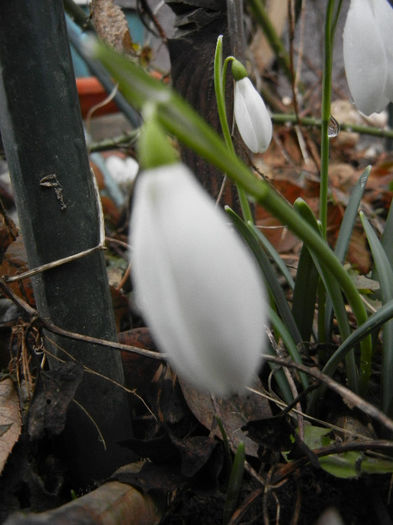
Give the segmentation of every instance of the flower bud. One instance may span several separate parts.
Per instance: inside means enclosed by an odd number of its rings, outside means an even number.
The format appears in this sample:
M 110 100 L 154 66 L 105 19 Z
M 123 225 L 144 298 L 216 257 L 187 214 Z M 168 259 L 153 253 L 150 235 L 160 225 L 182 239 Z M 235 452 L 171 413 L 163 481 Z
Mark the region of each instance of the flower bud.
M 182 378 L 198 388 L 221 396 L 240 391 L 251 382 L 261 363 L 261 354 L 264 344 L 264 326 L 266 322 L 266 307 L 264 291 L 259 271 L 253 257 L 243 242 L 229 225 L 224 214 L 203 190 L 186 167 L 181 162 L 143 171 L 136 186 L 130 229 L 132 275 L 137 303 L 160 349 L 165 352 L 171 365 Z
M 393 52 L 391 44 L 391 35 L 393 27 L 393 10 L 387 0 L 352 0 L 348 12 L 343 35 L 343 48 L 345 69 L 349 88 L 355 104 L 360 111 L 367 115 L 383 110 L 389 101 L 393 101 Z
M 268 147 L 272 138 L 272 122 L 268 111 L 262 98 L 253 85 L 247 76 L 235 81 L 234 96 L 234 114 L 236 123 L 240 134 L 244 142 L 253 153 L 263 153 Z

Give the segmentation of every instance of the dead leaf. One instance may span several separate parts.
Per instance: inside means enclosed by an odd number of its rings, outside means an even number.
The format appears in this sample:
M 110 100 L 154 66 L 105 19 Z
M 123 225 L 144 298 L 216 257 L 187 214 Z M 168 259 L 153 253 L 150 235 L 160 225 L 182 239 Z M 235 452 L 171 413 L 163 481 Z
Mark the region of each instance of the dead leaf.
M 364 232 L 359 230 L 360 229 L 355 228 L 352 233 L 347 256 L 348 261 L 362 274 L 367 274 L 371 267 L 371 257 Z
M 32 439 L 40 439 L 46 432 L 52 435 L 58 435 L 63 431 L 66 421 L 67 410 L 82 379 L 83 375 L 83 369 L 81 365 L 73 362 L 67 362 L 59 365 L 48 371 L 41 371 L 39 377 L 35 393 L 29 412 L 28 430 L 29 434 Z
M 184 478 L 191 479 L 201 472 L 207 465 L 210 465 L 210 476 L 216 470 L 216 477 L 221 473 L 223 462 L 222 450 L 218 446 L 219 442 L 213 438 L 208 436 L 188 436 L 179 438 L 167 428 L 162 427 L 159 431 L 158 435 L 151 439 L 141 439 L 131 438 L 122 442 L 122 446 L 128 447 L 142 459 L 148 459 L 157 466 L 164 466 L 176 465 L 176 471 Z
M 7 250 L 0 266 L 0 275 L 14 276 L 28 270 L 26 251 L 24 245 L 23 240 L 20 234 L 13 243 L 12 241 Z M 25 279 L 12 283 L 8 284 L 9 288 L 16 294 L 21 297 L 31 305 L 35 304 L 34 296 L 30 279 Z
M 0 382 L 0 475 L 3 470 L 5 464 L 12 450 L 20 435 L 22 423 L 21 418 L 18 397 L 12 381 L 9 377 Z
M 214 458 L 214 454 L 217 450 L 218 441 L 207 436 L 193 436 L 180 439 L 176 439 L 172 434 L 171 439 L 176 445 L 181 457 L 181 474 L 189 479 L 195 476 Z M 216 462 L 217 475 L 222 471 L 223 459 L 222 455 L 218 454 L 220 460 Z
M 280 254 L 296 251 L 296 246 L 300 244 L 299 240 L 288 228 L 284 227 L 280 221 L 271 215 L 261 212 L 262 213 L 258 213 L 256 224 L 263 234 Z
M 0 210 L 0 262 L 2 261 L 5 253 L 9 245 L 14 242 L 18 235 L 18 230 L 15 224 L 11 218 L 2 210 Z
M 153 492 L 165 494 L 177 490 L 183 485 L 185 481 L 183 477 L 178 471 L 178 469 L 165 465 L 159 465 L 149 462 L 143 462 L 138 464 L 124 466 L 114 473 L 111 479 L 134 486 L 145 494 Z
M 221 433 L 217 425 L 215 417 L 219 417 L 222 422 L 223 426 L 233 450 L 236 450 L 240 442 L 244 442 L 247 455 L 257 457 L 258 444 L 249 438 L 241 429 L 248 422 L 252 420 L 269 418 L 272 414 L 267 400 L 249 391 L 245 396 L 234 395 L 227 399 L 214 398 L 210 395 L 193 388 L 181 381 L 180 382 L 184 397 L 190 409 L 199 422 L 211 431 L 213 435 L 222 438 Z
M 131 54 L 135 54 L 135 45 L 132 40 L 126 18 L 121 8 L 115 4 L 113 0 L 93 0 L 92 5 L 92 17 L 95 28 L 98 35 L 103 41 L 121 53 Z

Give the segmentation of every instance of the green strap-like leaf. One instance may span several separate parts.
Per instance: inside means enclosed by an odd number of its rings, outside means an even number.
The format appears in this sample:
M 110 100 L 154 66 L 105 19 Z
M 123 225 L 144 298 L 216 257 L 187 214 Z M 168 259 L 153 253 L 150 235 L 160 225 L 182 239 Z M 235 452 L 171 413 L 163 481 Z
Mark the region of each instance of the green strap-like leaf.
M 335 370 L 340 361 L 344 359 L 347 352 L 361 341 L 365 337 L 388 321 L 393 318 L 393 300 L 391 300 L 386 303 L 375 313 L 368 318 L 368 320 L 355 330 L 350 335 L 339 347 L 330 358 L 322 370 L 323 373 L 332 376 Z
M 375 267 L 380 285 L 382 300 L 384 304 L 393 299 L 393 271 L 383 246 L 377 236 L 364 214 L 361 211 L 360 216 L 370 247 L 373 257 Z M 389 321 L 384 324 L 383 329 L 383 362 L 382 373 L 383 409 L 387 414 L 392 407 L 393 401 L 393 383 L 392 379 L 393 375 L 393 321 Z
M 294 289 L 295 283 L 293 278 L 285 263 L 275 248 L 261 231 L 253 224 L 248 224 L 254 231 L 259 240 L 278 268 L 285 278 L 287 282 L 291 289 Z
M 226 210 L 233 222 L 236 228 L 253 252 L 264 276 L 265 281 L 267 288 L 271 291 L 275 304 L 286 327 L 296 345 L 301 345 L 302 341 L 301 336 L 293 316 L 289 307 L 287 299 L 284 293 L 275 271 L 265 251 L 262 247 L 255 233 L 255 230 L 244 222 L 234 211 L 227 207 Z
M 323 263 L 315 253 L 310 252 L 313 261 L 332 303 L 339 329 L 343 340 L 350 336 L 350 328 L 344 301 L 340 288 L 332 273 L 324 268 Z M 348 379 L 350 386 L 354 391 L 358 391 L 358 377 L 354 354 L 353 352 L 349 352 L 346 356 L 346 370 Z M 302 217 L 313 226 L 314 229 L 318 230 L 318 224 L 308 204 L 302 199 L 297 199 L 295 203 L 295 208 Z
M 364 170 L 351 193 L 343 218 L 334 251 L 340 261 L 344 262 L 352 234 L 356 219 L 358 215 L 359 206 L 363 195 L 371 169 L 371 165 Z M 328 297 L 325 315 L 325 320 L 326 332 L 329 333 L 332 311 L 332 304 Z

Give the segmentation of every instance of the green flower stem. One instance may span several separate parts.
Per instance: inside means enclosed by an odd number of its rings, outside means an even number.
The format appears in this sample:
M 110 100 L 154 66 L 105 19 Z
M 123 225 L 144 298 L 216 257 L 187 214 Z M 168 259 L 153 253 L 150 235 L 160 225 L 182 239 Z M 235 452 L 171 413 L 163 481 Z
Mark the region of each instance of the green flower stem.
M 226 111 L 225 96 L 225 77 L 223 74 L 223 68 L 222 45 L 223 36 L 221 34 L 217 40 L 214 64 L 214 83 L 217 107 L 219 118 L 224 139 L 227 146 L 234 153 L 234 148 L 229 127 Z
M 229 176 L 233 181 L 241 186 L 245 192 L 267 209 L 303 241 L 321 262 L 335 277 L 342 289 L 351 307 L 359 326 L 367 320 L 367 313 L 357 289 L 337 257 L 329 247 L 304 219 L 299 216 L 293 209 L 269 184 L 255 176 L 240 158 L 231 151 L 212 128 L 179 96 L 168 87 L 153 79 L 139 67 L 107 47 L 94 45 L 92 50 L 116 80 L 125 98 L 139 109 L 146 103 L 156 102 L 156 115 L 161 124 L 166 130 Z M 361 344 L 363 369 L 360 376 L 367 382 L 371 369 L 371 339 L 369 335 Z
M 223 65 L 222 46 L 223 35 L 220 35 L 217 40 L 214 64 L 214 82 L 217 106 L 219 118 L 225 142 L 229 150 L 233 153 L 235 152 L 227 117 L 225 97 L 225 90 L 227 66 L 229 62 L 235 58 L 233 57 L 227 57 Z M 243 217 L 246 221 L 253 221 L 253 217 L 247 196 L 241 187 L 237 186 L 238 194 Z
M 340 123 L 340 130 L 351 132 L 355 132 L 360 134 L 383 138 L 389 138 L 393 139 L 393 130 L 389 129 L 384 129 L 361 125 L 346 123 Z M 271 117 L 274 124 L 294 124 L 298 123 L 303 126 L 321 128 L 322 124 L 321 119 L 310 117 L 300 117 L 298 121 L 295 114 L 274 113 Z
M 338 21 L 340 12 L 342 7 L 343 0 L 339 0 L 338 3 L 338 5 L 336 11 L 334 15 L 334 19 L 332 23 L 331 34 L 332 38 L 332 42 L 334 41 L 334 37 Z
M 321 162 L 320 185 L 320 220 L 322 227 L 322 233 L 324 238 L 326 238 L 327 226 L 328 190 L 329 143 L 328 130 L 328 125 L 330 117 L 331 91 L 332 67 L 333 42 L 332 35 L 333 20 L 334 14 L 335 0 L 328 0 L 325 19 L 324 59 L 322 98 L 321 131 Z
M 237 449 L 233 462 L 233 464 L 228 483 L 223 515 L 223 525 L 229 523 L 231 516 L 235 509 L 239 498 L 243 479 L 245 460 L 245 446 L 243 442 L 240 442 Z

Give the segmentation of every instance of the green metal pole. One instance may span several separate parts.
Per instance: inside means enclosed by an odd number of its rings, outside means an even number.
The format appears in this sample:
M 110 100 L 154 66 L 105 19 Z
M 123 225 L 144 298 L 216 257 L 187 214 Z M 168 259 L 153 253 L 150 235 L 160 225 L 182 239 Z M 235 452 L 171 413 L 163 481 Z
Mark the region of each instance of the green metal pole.
M 15 194 L 16 203 L 30 268 L 34 268 L 44 264 L 96 246 L 99 240 L 99 224 L 95 192 L 87 155 L 61 0 L 9 0 L 0 2 L 0 127 Z M 104 477 L 130 458 L 116 442 L 130 437 L 131 426 L 127 400 L 122 390 L 102 378 L 85 372 L 83 380 L 76 394 L 76 399 L 89 414 L 101 431 L 107 446 L 105 450 L 93 423 L 75 403 L 70 405 L 65 433 L 69 460 L 74 475 L 83 485 Z M 115 325 L 104 260 L 102 251 L 95 251 L 87 257 L 37 275 L 32 279 L 38 313 L 64 329 L 114 341 L 116 337 Z M 123 383 L 123 372 L 120 354 L 107 349 L 58 337 L 55 342 L 84 365 L 118 382 Z M 64 353 L 47 343 L 48 347 L 64 359 Z

